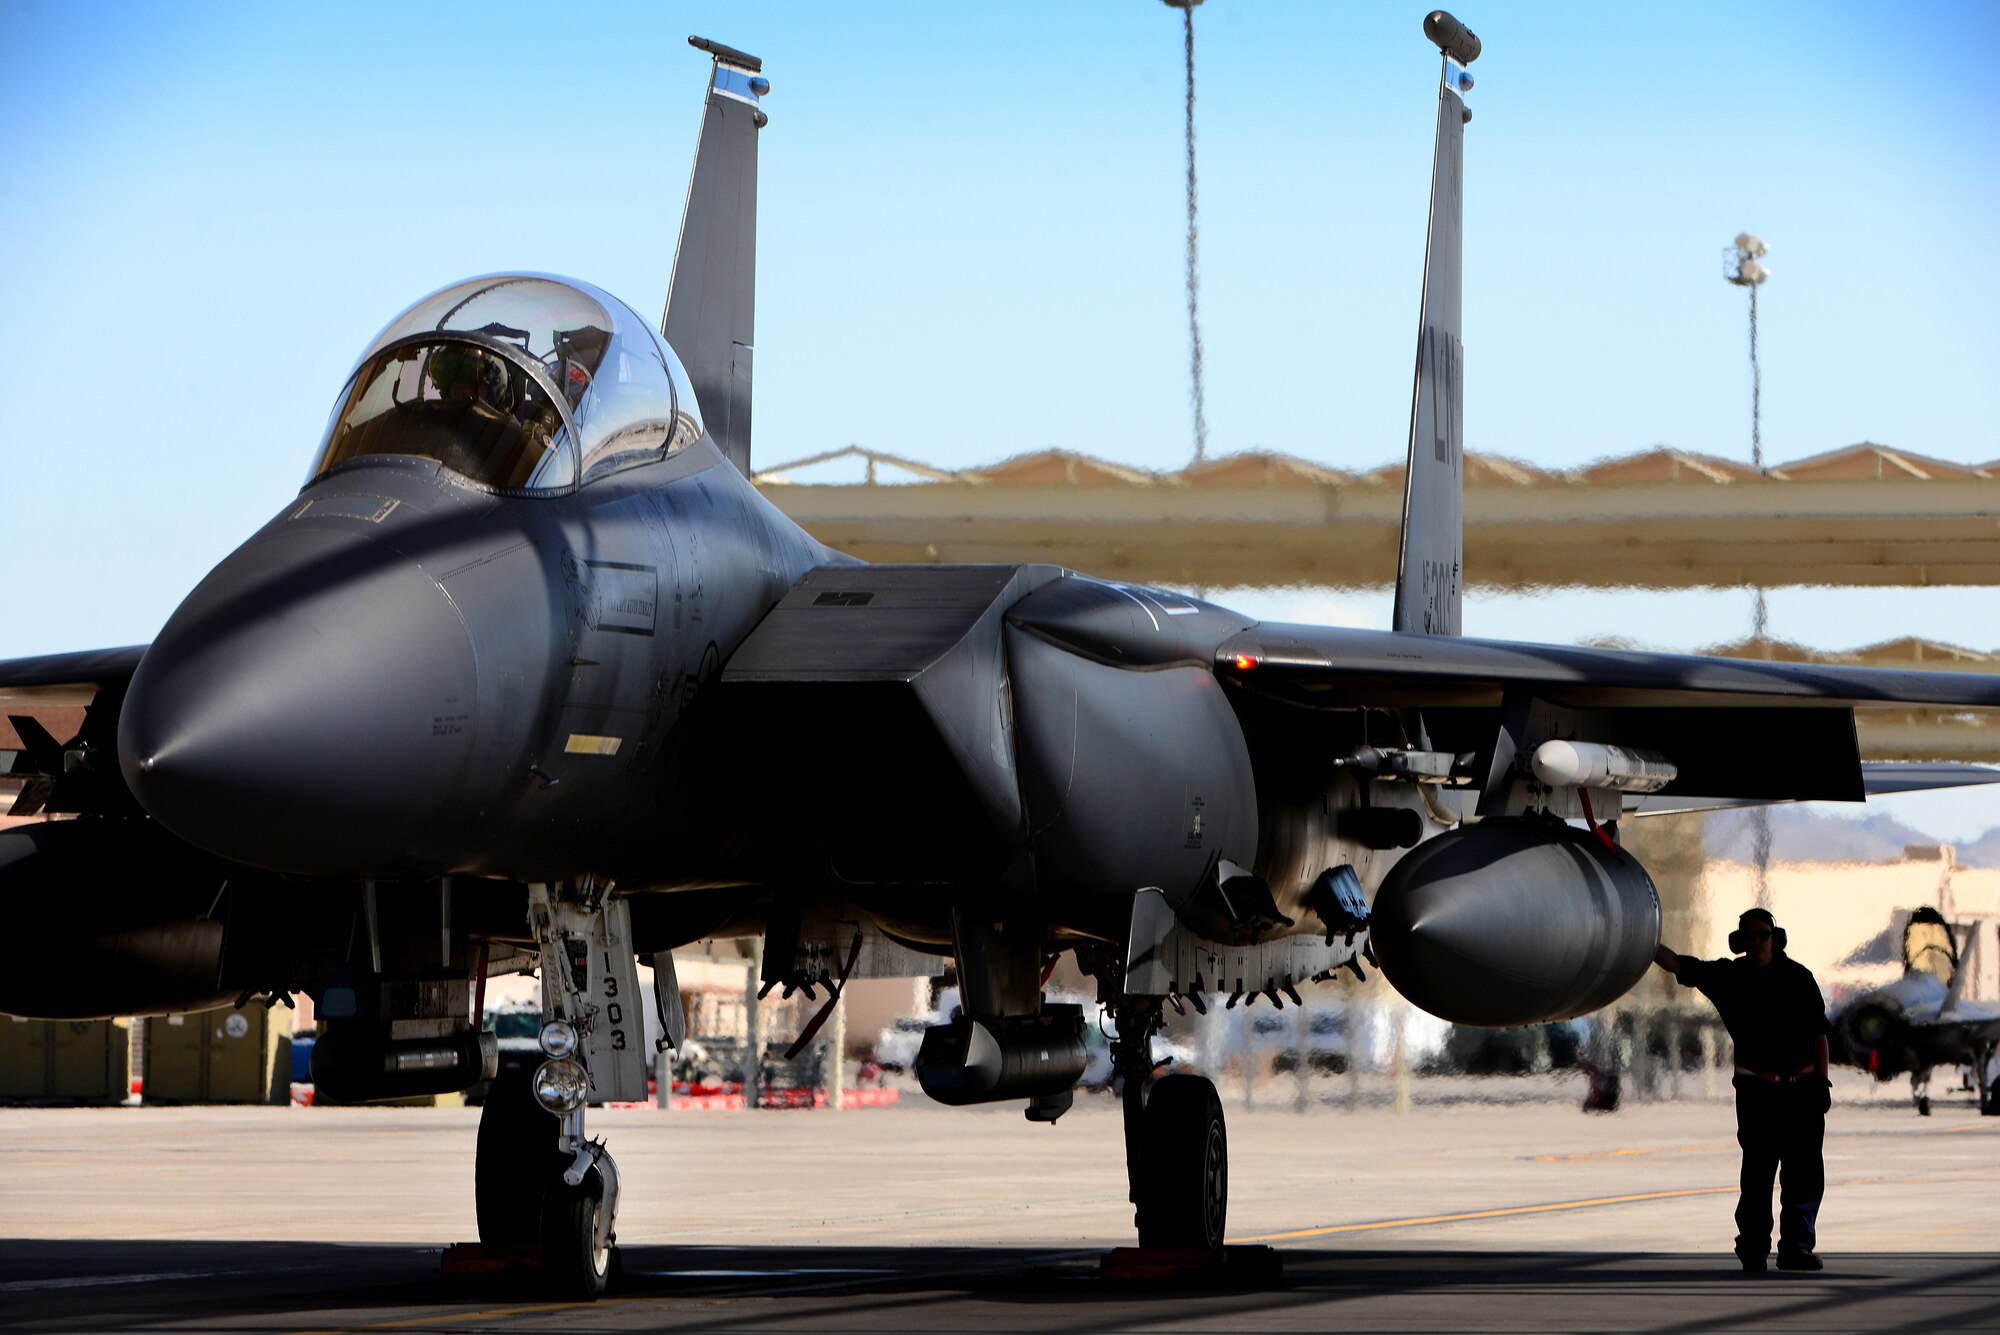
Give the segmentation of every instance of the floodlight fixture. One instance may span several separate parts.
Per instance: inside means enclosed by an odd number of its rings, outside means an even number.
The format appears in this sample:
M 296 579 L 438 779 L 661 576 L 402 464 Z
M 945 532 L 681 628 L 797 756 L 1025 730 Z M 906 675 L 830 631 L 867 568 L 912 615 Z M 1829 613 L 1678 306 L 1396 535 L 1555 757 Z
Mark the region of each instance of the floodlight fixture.
M 1769 252 L 1767 244 L 1754 234 L 1743 232 L 1737 235 L 1732 246 L 1724 250 L 1724 276 L 1727 282 L 1747 290 L 1749 298 L 1749 352 L 1752 377 L 1752 464 L 1761 473 L 1764 468 L 1761 445 L 1761 371 L 1758 359 L 1757 336 L 1758 329 L 1757 290 L 1769 278 L 1769 270 L 1758 261 Z

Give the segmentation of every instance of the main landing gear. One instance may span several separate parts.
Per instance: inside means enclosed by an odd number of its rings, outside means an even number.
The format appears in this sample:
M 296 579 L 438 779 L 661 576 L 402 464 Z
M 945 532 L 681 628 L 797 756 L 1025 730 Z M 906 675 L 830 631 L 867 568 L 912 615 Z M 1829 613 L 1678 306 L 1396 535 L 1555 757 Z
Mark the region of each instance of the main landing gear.
M 1158 1000 L 1127 998 L 1114 1015 L 1118 1037 L 1111 1043 L 1115 1074 L 1121 1079 L 1125 1145 L 1129 1187 L 1141 1247 L 1216 1252 L 1224 1247 L 1228 1196 L 1228 1150 L 1224 1113 L 1214 1084 L 1205 1077 L 1175 1073 L 1151 1080 L 1155 1068 L 1150 1043 L 1162 1020 Z
M 629 911 L 598 888 L 534 887 L 529 917 L 541 961 L 544 1060 L 532 1069 L 504 1068 L 492 1083 L 479 1126 L 475 1181 L 480 1246 L 488 1259 L 534 1266 L 553 1296 L 592 1300 L 605 1292 L 617 1269 L 614 1226 L 619 1192 L 618 1169 L 602 1143 L 585 1138 L 586 1099 L 613 1100 L 646 1096 L 635 962 L 629 944 Z

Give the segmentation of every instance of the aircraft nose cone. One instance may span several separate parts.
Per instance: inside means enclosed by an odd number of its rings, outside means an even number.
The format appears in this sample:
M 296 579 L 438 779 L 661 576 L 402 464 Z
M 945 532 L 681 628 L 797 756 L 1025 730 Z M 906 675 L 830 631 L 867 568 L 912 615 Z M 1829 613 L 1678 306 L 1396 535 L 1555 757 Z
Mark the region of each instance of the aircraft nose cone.
M 473 647 L 457 609 L 436 581 L 404 556 L 364 537 L 325 529 L 270 533 L 227 557 L 179 608 L 141 661 L 121 711 L 118 752 L 125 779 L 142 805 L 170 831 L 221 857 L 303 874 L 363 874 L 407 865 L 450 799 L 470 753 L 476 710 Z

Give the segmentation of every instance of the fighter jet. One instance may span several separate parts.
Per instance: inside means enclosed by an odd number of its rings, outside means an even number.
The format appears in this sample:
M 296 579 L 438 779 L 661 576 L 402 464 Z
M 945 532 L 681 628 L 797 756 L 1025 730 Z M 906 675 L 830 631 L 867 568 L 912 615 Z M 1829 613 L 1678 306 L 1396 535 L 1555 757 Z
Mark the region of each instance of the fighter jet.
M 1887 778 L 1862 764 L 1853 711 L 1875 703 L 2000 707 L 2000 681 L 1957 675 L 1744 662 L 1462 638 L 1461 166 L 1477 37 L 1441 11 L 1423 21 L 1442 63 L 1393 631 L 1266 623 L 1170 590 L 1133 587 L 1046 565 L 867 566 L 826 548 L 750 485 L 756 158 L 769 88 L 758 58 L 697 38 L 713 67 L 662 328 L 589 283 L 524 272 L 444 286 L 389 320 L 341 383 L 304 487 L 197 585 L 150 645 L 0 663 L 0 704 L 86 707 L 66 742 L 22 715 L 18 809 L 76 815 L 0 833 L 0 898 L 20 948 L 0 980 L 0 1010 L 34 1017 L 145 1014 L 308 994 L 323 1027 L 312 1065 L 321 1098 L 357 1101 L 460 1089 L 493 1074 L 493 1043 L 477 1026 L 485 977 L 540 962 L 544 1059 L 525 1083 L 495 1085 L 482 1115 L 474 1176 L 482 1245 L 535 1251 L 554 1291 L 594 1297 L 610 1278 L 619 1180 L 613 1157 L 585 1131 L 587 1102 L 645 1096 L 635 957 L 652 958 L 667 1044 L 684 1042 L 670 951 L 695 940 L 762 935 L 764 985 L 831 999 L 851 977 L 958 972 L 961 1014 L 928 1030 L 915 1063 L 922 1089 L 947 1105 L 1016 1100 L 1033 1120 L 1060 1118 L 1086 1061 L 1081 1007 L 1046 1001 L 1042 982 L 1065 953 L 1093 980 L 1117 1038 L 1129 1187 L 1142 1244 L 1214 1249 L 1226 1233 L 1228 1155 L 1223 1109 L 1208 1079 L 1154 1068 L 1163 1011 L 1285 999 L 1371 957 L 1412 1002 L 1456 1022 L 1502 1026 L 1560 1020 L 1602 1007 L 1645 974 L 1659 938 L 1658 896 L 1615 831 L 1640 801 L 1859 800 Z M 1938 769 L 1922 783 L 1994 777 Z
M 1833 1015 L 1837 1060 L 1870 1072 L 1879 1082 L 1909 1072 L 1914 1105 L 1921 1116 L 1931 1114 L 1930 1078 L 1934 1068 L 1964 1066 L 1968 1070 L 1980 1113 L 2000 1116 L 2000 1096 L 1994 1087 L 1996 1050 L 2000 1050 L 2000 1004 L 1967 1000 L 1963 997 L 1972 950 L 1961 953 L 1956 932 L 1936 908 L 1924 907 L 1912 911 L 1903 932 L 1904 975 L 1895 982 L 1857 997 Z

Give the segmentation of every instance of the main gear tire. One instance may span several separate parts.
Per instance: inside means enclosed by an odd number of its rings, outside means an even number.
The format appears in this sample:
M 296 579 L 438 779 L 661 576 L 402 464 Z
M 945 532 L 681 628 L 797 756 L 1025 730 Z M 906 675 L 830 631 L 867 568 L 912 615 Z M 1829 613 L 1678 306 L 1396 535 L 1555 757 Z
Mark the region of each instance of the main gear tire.
M 1226 1127 L 1220 1098 L 1211 1080 L 1195 1075 L 1170 1075 L 1157 1080 L 1148 1094 L 1141 1121 L 1141 1181 L 1137 1211 L 1139 1240 L 1142 1247 L 1213 1250 L 1223 1247 L 1228 1198 L 1228 1153 Z

